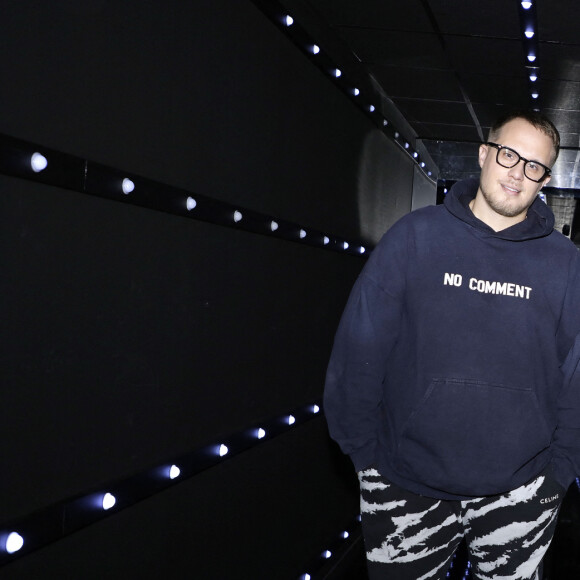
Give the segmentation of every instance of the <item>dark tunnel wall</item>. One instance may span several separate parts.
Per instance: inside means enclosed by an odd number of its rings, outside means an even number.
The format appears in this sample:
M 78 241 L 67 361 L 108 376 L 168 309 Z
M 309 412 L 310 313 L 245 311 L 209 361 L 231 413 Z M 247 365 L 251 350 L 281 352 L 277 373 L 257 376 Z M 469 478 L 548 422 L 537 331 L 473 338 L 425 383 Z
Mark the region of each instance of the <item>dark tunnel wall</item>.
M 0 423 L 3 435 L 0 522 L 8 521 L 138 472 L 320 397 L 326 365 L 339 315 L 363 259 L 91 197 L 9 177 L 0 177 L 0 285 L 2 326 Z M 249 1 L 57 1 L 49 3 L 27 0 L 2 3 L 3 43 L 0 59 L 4 73 L 1 132 L 295 222 L 368 243 L 376 239 L 376 214 L 383 216 L 384 229 L 412 206 L 413 166 Z M 327 438 L 324 419 L 320 417 L 80 532 L 0 568 L 0 576 L 77 578 L 185 576 L 195 569 L 204 578 L 294 578 L 357 511 L 356 484 L 350 465 Z M 372 229 L 363 218 L 373 214 Z

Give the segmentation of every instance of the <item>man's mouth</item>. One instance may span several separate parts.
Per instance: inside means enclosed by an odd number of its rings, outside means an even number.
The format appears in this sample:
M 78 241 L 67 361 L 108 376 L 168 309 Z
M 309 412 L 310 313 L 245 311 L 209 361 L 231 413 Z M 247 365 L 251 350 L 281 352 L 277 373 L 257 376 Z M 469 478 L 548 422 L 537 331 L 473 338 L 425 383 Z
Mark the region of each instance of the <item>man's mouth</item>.
M 501 183 L 501 186 L 504 191 L 509 195 L 515 195 L 519 194 L 521 190 L 518 188 L 507 184 Z

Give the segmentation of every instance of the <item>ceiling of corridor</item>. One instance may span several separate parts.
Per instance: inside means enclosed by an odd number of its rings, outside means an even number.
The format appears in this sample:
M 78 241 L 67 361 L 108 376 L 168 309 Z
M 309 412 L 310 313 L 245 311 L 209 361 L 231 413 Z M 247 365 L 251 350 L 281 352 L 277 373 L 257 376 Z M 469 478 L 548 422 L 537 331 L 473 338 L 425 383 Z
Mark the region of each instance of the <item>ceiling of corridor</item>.
M 551 186 L 569 189 L 580 188 L 580 177 L 575 176 L 580 154 L 580 38 L 577 14 L 577 3 L 572 0 L 534 0 L 530 9 L 524 9 L 520 0 L 487 0 L 483 2 L 467 2 L 460 0 L 288 0 L 283 3 L 308 13 L 354 55 L 400 112 L 427 149 L 440 171 L 439 177 L 454 180 L 479 173 L 476 158 L 478 144 L 485 139 L 491 122 L 502 112 L 515 108 L 539 108 L 550 116 L 561 132 L 563 150 L 554 169 Z

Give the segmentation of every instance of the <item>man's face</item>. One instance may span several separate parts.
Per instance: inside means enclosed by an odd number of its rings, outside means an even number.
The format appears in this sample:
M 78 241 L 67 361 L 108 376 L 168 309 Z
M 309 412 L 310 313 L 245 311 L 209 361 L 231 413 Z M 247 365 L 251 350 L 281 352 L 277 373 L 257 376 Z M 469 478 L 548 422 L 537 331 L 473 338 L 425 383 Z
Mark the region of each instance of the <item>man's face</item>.
M 481 144 L 479 151 L 479 162 L 481 169 L 480 186 L 478 191 L 487 207 L 487 211 L 509 218 L 513 218 L 514 223 L 524 219 L 528 208 L 533 202 L 538 192 L 551 178 L 547 177 L 540 183 L 533 182 L 524 175 L 524 161 L 520 161 L 515 167 L 509 168 L 503 167 L 496 162 L 497 148 Z M 498 134 L 492 140 L 496 143 L 511 148 L 526 159 L 536 161 L 550 167 L 555 153 L 551 139 L 524 119 L 514 119 L 503 126 Z

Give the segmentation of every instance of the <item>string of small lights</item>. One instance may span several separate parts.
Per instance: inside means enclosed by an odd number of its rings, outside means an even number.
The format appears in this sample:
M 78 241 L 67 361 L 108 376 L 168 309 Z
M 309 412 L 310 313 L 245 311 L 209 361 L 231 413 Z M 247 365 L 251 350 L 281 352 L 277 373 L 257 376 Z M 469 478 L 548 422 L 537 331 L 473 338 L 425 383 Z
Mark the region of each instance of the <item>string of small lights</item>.
M 17 520 L 0 524 L 0 566 L 5 565 L 17 558 L 63 538 L 83 528 L 166 489 L 224 461 L 300 426 L 309 420 L 323 415 L 319 401 L 300 407 L 226 436 L 184 455 L 175 458 L 125 479 L 113 482 L 78 496 L 67 499 Z
M 60 152 L 6 135 L 0 135 L 0 173 L 7 175 L 55 186 L 86 194 L 168 213 L 179 216 L 273 237 L 306 245 L 361 257 L 368 249 L 360 243 L 285 220 L 175 187 L 75 156 Z

